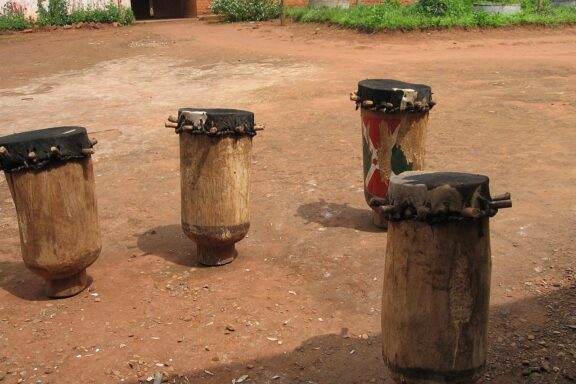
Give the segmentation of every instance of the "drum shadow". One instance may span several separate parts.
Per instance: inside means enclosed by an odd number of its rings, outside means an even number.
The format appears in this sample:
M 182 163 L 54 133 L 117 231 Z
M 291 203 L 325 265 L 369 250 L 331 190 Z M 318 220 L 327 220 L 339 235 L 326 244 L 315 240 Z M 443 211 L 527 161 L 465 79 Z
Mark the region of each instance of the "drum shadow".
M 346 202 L 342 204 L 327 202 L 322 198 L 317 202 L 303 204 L 298 207 L 297 215 L 306 220 L 306 224 L 313 222 L 317 223 L 325 227 L 340 227 L 354 229 L 360 231 L 367 232 L 380 233 L 386 231 L 375 226 L 372 221 L 372 211 L 369 209 L 362 209 L 350 207 Z
M 528 381 L 541 384 L 571 383 L 576 370 L 571 362 L 573 353 L 570 349 L 575 327 L 576 285 L 572 285 L 542 296 L 516 301 L 509 304 L 491 306 L 488 329 L 488 351 L 486 367 L 478 383 L 505 384 L 520 384 Z M 327 334 L 311 337 L 292 350 L 270 356 L 234 363 L 228 362 L 214 366 L 210 363 L 190 371 L 175 372 L 163 381 L 175 384 L 188 384 L 192 383 L 215 384 L 235 382 L 268 383 L 341 383 L 345 384 L 364 383 L 393 383 L 382 359 L 382 337 L 380 333 L 371 335 L 349 334 L 347 329 L 343 328 L 340 334 Z M 221 354 L 230 352 L 224 344 L 219 348 L 212 348 L 213 362 Z M 228 339 L 228 345 L 238 344 L 245 347 L 246 342 L 239 333 L 237 339 Z M 133 379 L 126 383 L 137 384 L 141 382 Z M 239 379 L 246 375 L 250 378 Z M 556 370 L 551 367 L 561 367 Z
M 30 301 L 66 300 L 67 298 L 56 299 L 47 297 L 45 289 L 45 280 L 28 269 L 23 262 L 0 261 L 0 288 L 19 298 Z M 92 277 L 88 275 L 88 284 L 86 288 L 90 287 L 93 281 Z
M 356 335 L 350 337 L 337 334 L 324 334 L 307 339 L 293 350 L 277 355 L 237 363 L 229 362 L 215 366 L 204 367 L 189 371 L 171 374 L 168 378 L 164 377 L 163 382 L 181 384 L 192 384 L 196 383 L 209 384 L 236 383 L 244 382 L 249 383 L 340 383 L 344 384 L 361 383 L 390 383 L 381 355 L 381 336 L 371 336 L 367 339 L 360 338 Z M 213 348 L 211 353 L 216 356 L 227 352 L 225 345 L 217 350 Z M 229 343 L 246 343 L 240 339 L 230 340 Z M 140 384 L 138 380 L 131 379 L 128 384 Z M 269 340 L 263 339 L 267 343 L 273 344 Z M 244 375 L 249 377 L 241 380 Z
M 168 225 L 156 227 L 145 232 L 136 235 L 138 248 L 145 254 L 150 254 L 159 256 L 173 263 L 189 267 L 197 267 L 202 266 L 197 260 L 195 243 L 184 234 L 179 224 Z

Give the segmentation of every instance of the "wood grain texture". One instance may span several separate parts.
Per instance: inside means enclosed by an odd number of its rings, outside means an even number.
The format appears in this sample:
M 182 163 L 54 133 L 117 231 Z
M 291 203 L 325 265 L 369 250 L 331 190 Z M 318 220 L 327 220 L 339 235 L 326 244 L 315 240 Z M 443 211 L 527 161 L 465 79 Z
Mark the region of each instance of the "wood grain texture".
M 432 225 L 414 220 L 390 221 L 388 229 L 388 239 L 385 266 L 382 315 L 383 357 L 398 383 L 472 383 L 476 381 L 486 361 L 487 343 L 487 327 L 489 304 L 491 267 L 489 230 L 488 218 L 471 221 L 454 221 Z
M 37 171 L 33 170 L 5 173 L 16 208 L 20 232 L 22 255 L 24 262 L 28 268 L 48 280 L 67 280 L 67 282 L 52 282 L 47 285 L 48 295 L 59 297 L 72 295 L 84 289 L 86 284 L 85 269 L 97 259 L 101 250 L 101 241 L 98 221 L 94 177 L 91 158 L 70 161 Z
M 250 171 L 252 139 L 248 136 L 239 138 L 227 137 L 211 137 L 204 135 L 194 135 L 183 133 L 180 137 L 181 183 L 181 205 L 182 227 L 187 236 L 198 243 L 200 247 L 200 262 L 209 265 L 219 265 L 232 260 L 236 255 L 234 247 L 229 247 L 243 238 L 249 230 L 250 216 L 249 208 L 250 198 Z M 226 248 L 228 252 L 214 252 L 215 257 L 210 257 L 209 248 Z

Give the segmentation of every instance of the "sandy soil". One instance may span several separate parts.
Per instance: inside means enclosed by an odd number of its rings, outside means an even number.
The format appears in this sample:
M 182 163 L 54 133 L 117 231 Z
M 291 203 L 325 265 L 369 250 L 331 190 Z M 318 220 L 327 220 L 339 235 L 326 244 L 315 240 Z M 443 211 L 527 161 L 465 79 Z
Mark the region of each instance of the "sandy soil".
M 430 115 L 427 151 L 427 168 L 481 173 L 490 176 L 493 193 L 512 192 L 514 208 L 500 212 L 491 222 L 493 259 L 489 362 L 482 383 L 566 383 L 576 380 L 576 280 L 574 267 L 576 222 L 576 28 L 381 34 L 364 35 L 327 27 L 265 24 L 217 25 L 183 21 L 98 30 L 69 30 L 0 36 L 0 135 L 56 125 L 84 125 L 99 142 L 94 158 L 103 248 L 100 259 L 88 270 L 94 282 L 89 290 L 67 300 L 49 301 L 44 298 L 42 279 L 28 271 L 21 262 L 16 214 L 4 177 L 0 178 L 0 383 L 137 383 L 161 372 L 170 383 L 229 383 L 247 374 L 254 383 L 391 383 L 381 359 L 380 302 L 386 234 L 372 227 L 362 191 L 360 121 L 348 94 L 362 78 L 382 77 L 431 84 L 438 104 Z M 240 258 L 222 268 L 201 268 L 195 261 L 195 245 L 182 234 L 179 223 L 179 158 L 177 134 L 162 127 L 165 118 L 183 106 L 228 107 L 252 110 L 267 129 L 255 138 L 252 174 L 252 226 L 248 237 L 238 244 Z

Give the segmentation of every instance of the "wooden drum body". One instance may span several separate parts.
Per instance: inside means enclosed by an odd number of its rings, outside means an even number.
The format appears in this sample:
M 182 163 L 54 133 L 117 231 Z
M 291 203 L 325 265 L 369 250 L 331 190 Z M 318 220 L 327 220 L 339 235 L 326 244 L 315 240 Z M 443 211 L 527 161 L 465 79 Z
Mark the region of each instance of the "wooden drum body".
M 92 144 L 88 139 L 85 129 L 80 127 L 59 127 L 8 136 L 0 139 L 0 146 L 5 153 L 1 162 L 17 211 L 20 233 L 22 255 L 25 265 L 31 270 L 47 280 L 46 291 L 49 297 L 60 298 L 74 295 L 86 288 L 88 284 L 86 270 L 99 256 L 101 249 L 100 231 L 98 223 L 94 176 L 90 155 L 93 153 Z
M 250 228 L 250 174 L 252 138 L 255 133 L 252 113 L 244 111 L 215 109 L 194 109 L 188 108 L 179 110 L 178 129 L 180 136 L 181 204 L 182 226 L 184 233 L 197 244 L 198 259 L 200 263 L 210 266 L 224 265 L 234 260 L 238 256 L 234 244 L 244 238 Z
M 380 208 L 389 220 L 382 305 L 383 358 L 397 383 L 423 384 L 428 383 L 474 383 L 480 377 L 486 361 L 491 267 L 489 217 L 495 214 L 499 204 L 490 196 L 487 177 L 460 173 L 408 172 L 392 177 L 388 197 L 390 205 Z
M 372 79 L 360 81 L 358 85 L 358 91 L 350 96 L 361 109 L 362 138 L 363 148 L 363 166 L 364 192 L 367 203 L 374 208 L 376 204 L 385 202 L 389 184 L 390 177 L 406 171 L 419 170 L 424 169 L 425 141 L 429 109 L 434 105 L 431 99 L 431 88 L 425 85 L 406 83 L 393 80 Z M 374 209 L 374 224 L 380 227 L 386 227 L 386 223 L 377 209 Z

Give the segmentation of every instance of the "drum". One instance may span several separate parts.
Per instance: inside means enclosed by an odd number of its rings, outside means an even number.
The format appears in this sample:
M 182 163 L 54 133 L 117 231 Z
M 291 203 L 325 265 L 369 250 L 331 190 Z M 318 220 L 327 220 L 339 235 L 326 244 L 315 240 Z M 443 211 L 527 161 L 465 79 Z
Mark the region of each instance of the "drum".
M 46 280 L 46 292 L 49 297 L 60 298 L 76 295 L 88 286 L 86 270 L 99 256 L 101 249 L 100 229 L 98 223 L 94 176 L 91 158 L 95 141 L 89 141 L 85 127 L 57 127 L 15 134 L 0 138 L 0 168 L 4 171 L 15 206 L 18 218 L 22 255 L 25 265 Z
M 387 197 L 389 204 L 378 208 L 388 222 L 388 238 L 386 254 L 382 306 L 383 358 L 397 383 L 417 384 L 446 383 L 473 383 L 479 378 L 486 361 L 491 268 L 489 218 L 495 215 L 498 209 L 511 207 L 510 194 L 491 197 L 488 177 L 474 174 L 442 172 L 408 172 L 391 177 Z
M 435 104 L 432 100 L 432 92 L 429 86 L 386 79 L 369 79 L 358 82 L 358 91 L 351 94 L 351 100 L 355 101 L 357 108 L 361 106 L 361 116 L 363 147 L 364 192 L 367 203 L 373 208 L 377 205 L 385 203 L 390 177 L 407 171 L 424 169 L 425 139 L 428 116 L 428 112 Z M 385 229 L 386 224 L 378 210 L 374 209 L 374 224 Z
M 166 127 L 175 128 L 180 140 L 181 208 L 182 228 L 185 234 L 197 244 L 198 262 L 208 266 L 217 266 L 229 263 L 237 257 L 235 243 L 243 239 L 249 230 L 250 222 L 249 208 L 250 186 L 250 174 L 252 139 L 256 134 L 253 112 L 229 109 L 206 109 L 184 108 L 179 110 L 177 118 L 169 118 Z

